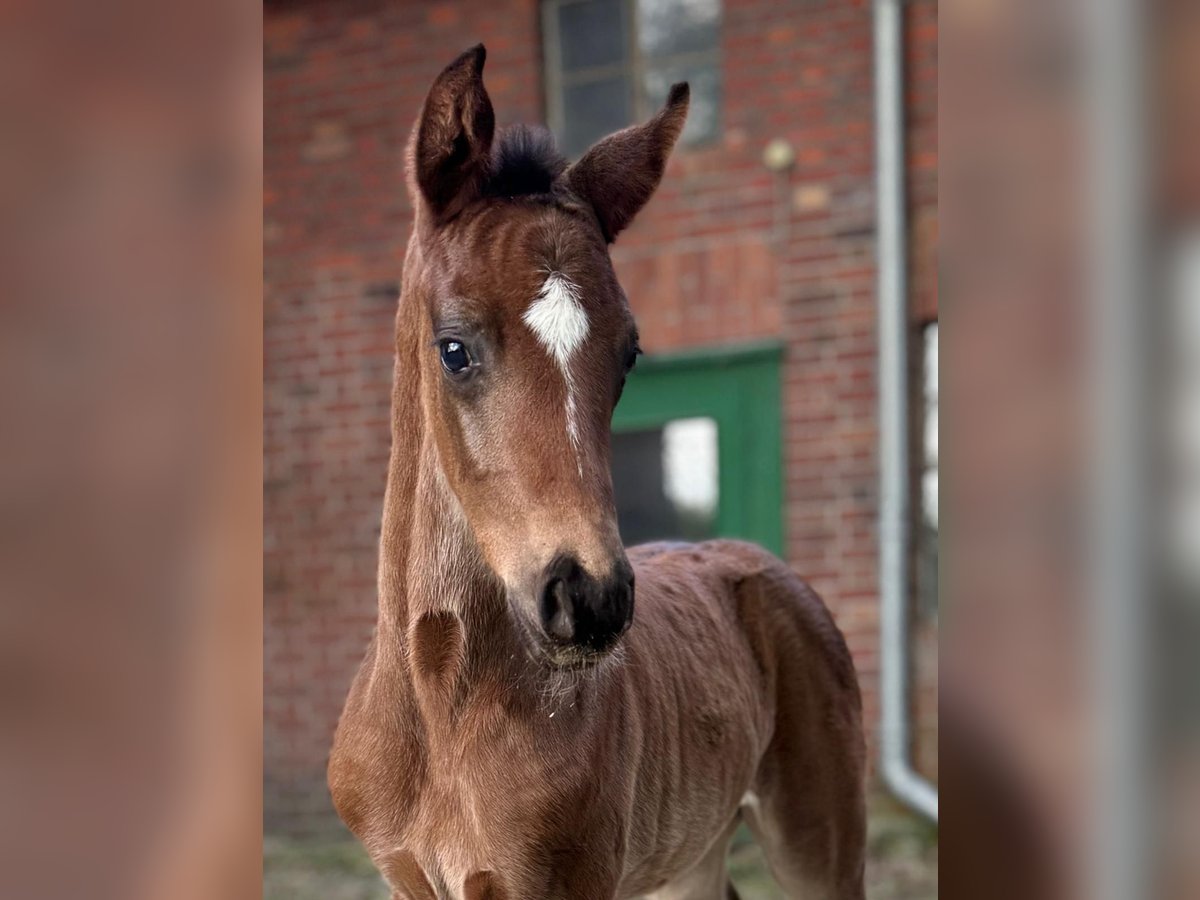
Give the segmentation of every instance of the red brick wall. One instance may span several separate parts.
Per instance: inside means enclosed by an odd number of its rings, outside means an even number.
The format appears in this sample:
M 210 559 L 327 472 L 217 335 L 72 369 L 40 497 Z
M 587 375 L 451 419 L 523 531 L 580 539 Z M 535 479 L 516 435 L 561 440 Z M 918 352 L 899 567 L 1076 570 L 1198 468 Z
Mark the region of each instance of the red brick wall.
M 460 50 L 481 39 L 490 49 L 486 78 L 500 123 L 542 120 L 539 8 L 536 0 L 393 2 L 291 2 L 266 5 L 265 388 L 265 798 L 268 825 L 301 830 L 328 813 L 323 771 L 330 733 L 374 621 L 376 545 L 387 450 L 393 314 L 410 211 L 401 173 L 403 143 L 432 76 Z M 718 143 L 677 155 L 659 194 L 613 251 L 649 352 L 782 335 L 787 343 L 784 401 L 788 559 L 823 592 L 847 634 L 861 673 L 872 730 L 877 717 L 876 484 L 873 126 L 870 5 L 860 1 L 725 0 L 723 36 L 723 130 Z M 936 237 L 936 2 L 910 3 L 910 72 L 918 80 L 910 92 L 915 281 L 920 309 L 937 309 L 932 247 Z M 762 149 L 773 137 L 789 140 L 797 153 L 793 170 L 776 176 L 762 166 Z

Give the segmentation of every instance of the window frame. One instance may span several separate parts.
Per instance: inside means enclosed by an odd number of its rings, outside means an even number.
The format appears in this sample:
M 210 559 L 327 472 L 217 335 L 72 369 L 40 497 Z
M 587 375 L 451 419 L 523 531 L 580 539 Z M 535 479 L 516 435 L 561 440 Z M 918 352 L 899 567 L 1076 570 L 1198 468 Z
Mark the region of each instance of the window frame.
M 718 493 L 715 526 L 716 535 L 753 541 L 782 557 L 785 548 L 782 424 L 782 341 L 704 348 L 644 357 L 631 374 L 611 422 L 614 433 L 660 428 L 672 420 L 687 418 L 712 418 L 717 424 L 718 454 Z
M 549 128 L 560 140 L 564 134 L 565 116 L 563 105 L 564 90 L 573 85 L 616 75 L 630 75 L 632 95 L 630 106 L 634 116 L 629 125 L 649 119 L 657 110 L 650 105 L 645 95 L 644 81 L 651 64 L 643 55 L 638 38 L 638 0 L 620 0 L 627 25 L 625 39 L 628 58 L 621 62 L 589 67 L 567 74 L 562 68 L 562 48 L 558 19 L 560 9 L 590 0 L 541 0 L 541 14 L 546 121 Z M 669 54 L 653 60 L 654 64 L 682 65 L 711 64 L 720 78 L 722 74 L 721 34 L 724 23 L 724 0 L 720 0 L 721 14 L 717 40 L 712 49 Z M 718 103 L 716 133 L 680 145 L 685 147 L 698 147 L 717 142 L 721 128 L 721 109 Z
M 930 330 L 936 327 L 940 358 L 940 321 L 937 316 L 913 318 L 910 351 L 909 406 L 910 451 L 910 546 L 909 555 L 911 568 L 910 589 L 912 609 L 918 618 L 936 623 L 940 615 L 940 585 L 935 565 L 932 582 L 928 581 L 926 552 L 929 548 L 926 514 L 927 510 L 925 484 L 927 474 L 932 470 L 938 471 L 940 489 L 940 440 L 937 457 L 931 465 L 926 439 L 930 408 L 927 372 Z M 934 531 L 933 553 L 936 558 L 940 549 L 940 513 Z M 940 380 L 934 404 L 940 418 Z

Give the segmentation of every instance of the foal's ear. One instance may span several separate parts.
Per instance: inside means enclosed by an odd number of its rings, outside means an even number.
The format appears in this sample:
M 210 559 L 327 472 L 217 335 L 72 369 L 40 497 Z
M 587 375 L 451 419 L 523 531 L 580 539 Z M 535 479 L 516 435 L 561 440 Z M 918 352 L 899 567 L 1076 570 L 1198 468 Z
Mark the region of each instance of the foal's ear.
M 688 83 L 678 83 L 672 86 L 664 108 L 645 124 L 630 127 L 606 137 L 591 147 L 578 162 L 569 169 L 566 176 L 572 189 L 592 205 L 600 221 L 606 240 L 611 243 L 648 201 L 661 180 L 668 157 L 683 128 L 688 109 L 690 93 Z
M 481 78 L 487 50 L 480 44 L 462 54 L 438 76 L 427 97 L 411 145 L 410 169 L 421 194 L 436 218 L 450 217 L 478 193 L 481 183 L 486 176 L 495 125 L 494 110 Z

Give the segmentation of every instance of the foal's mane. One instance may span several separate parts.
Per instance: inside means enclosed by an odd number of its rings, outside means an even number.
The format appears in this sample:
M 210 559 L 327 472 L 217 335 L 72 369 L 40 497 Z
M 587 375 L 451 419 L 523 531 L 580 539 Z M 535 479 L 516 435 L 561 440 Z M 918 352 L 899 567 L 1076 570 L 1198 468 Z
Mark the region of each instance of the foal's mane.
M 533 197 L 551 194 L 554 183 L 567 167 L 568 162 L 558 149 L 554 137 L 544 126 L 511 125 L 499 131 L 492 148 L 490 166 L 482 192 L 488 197 Z

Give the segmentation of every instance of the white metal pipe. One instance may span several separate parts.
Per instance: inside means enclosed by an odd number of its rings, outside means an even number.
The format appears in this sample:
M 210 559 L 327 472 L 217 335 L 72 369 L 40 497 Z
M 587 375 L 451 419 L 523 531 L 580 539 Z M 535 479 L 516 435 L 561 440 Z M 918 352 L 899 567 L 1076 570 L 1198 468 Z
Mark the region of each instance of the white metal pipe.
M 879 454 L 879 572 L 881 615 L 881 770 L 886 785 L 903 803 L 936 822 L 938 817 L 938 797 L 935 788 L 915 771 L 910 758 L 908 596 L 909 574 L 908 388 L 907 371 L 907 242 L 904 155 L 902 0 L 874 0 L 874 35 L 877 213 Z
M 1089 745 L 1094 752 L 1089 843 L 1090 851 L 1087 894 L 1100 900 L 1133 900 L 1151 895 L 1150 844 L 1154 824 L 1148 807 L 1149 727 L 1147 592 L 1153 580 L 1147 558 L 1147 437 L 1153 430 L 1146 418 L 1148 318 L 1154 305 L 1147 284 L 1147 109 L 1144 43 L 1147 27 L 1141 5 L 1133 0 L 1099 0 L 1081 7 L 1088 44 L 1088 145 L 1087 187 L 1091 258 L 1089 291 L 1097 314 L 1090 347 L 1093 429 L 1090 589 L 1094 600 L 1090 625 L 1094 729 Z

